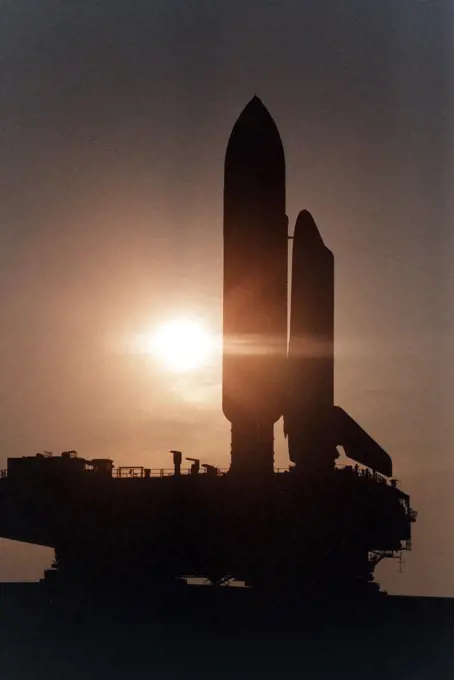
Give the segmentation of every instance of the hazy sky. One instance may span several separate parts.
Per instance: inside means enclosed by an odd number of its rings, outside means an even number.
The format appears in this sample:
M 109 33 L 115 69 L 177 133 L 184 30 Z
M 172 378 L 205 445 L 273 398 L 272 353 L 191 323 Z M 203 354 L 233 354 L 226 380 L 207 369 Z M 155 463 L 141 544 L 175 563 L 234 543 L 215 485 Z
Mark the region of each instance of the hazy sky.
M 414 549 L 401 576 L 395 564 L 377 570 L 391 592 L 454 595 L 454 431 L 453 404 L 454 276 L 454 5 L 453 1 L 272 0 L 103 0 L 0 0 L 0 466 L 8 456 L 75 448 L 82 456 L 112 456 L 117 464 L 168 466 L 171 447 L 226 467 L 229 453 L 229 427 L 220 410 L 220 362 L 190 376 L 177 378 L 133 350 L 134 337 L 179 314 L 198 315 L 217 333 L 221 327 L 223 158 L 230 130 L 242 108 L 255 93 L 265 102 L 280 130 L 286 154 L 288 214 L 292 225 L 300 208 L 310 209 L 336 259 L 336 400 L 388 450 L 420 516 L 414 530 Z M 0 579 L 36 575 L 49 554 L 4 541 L 0 547 Z M 287 464 L 280 424 L 276 425 L 279 464 Z

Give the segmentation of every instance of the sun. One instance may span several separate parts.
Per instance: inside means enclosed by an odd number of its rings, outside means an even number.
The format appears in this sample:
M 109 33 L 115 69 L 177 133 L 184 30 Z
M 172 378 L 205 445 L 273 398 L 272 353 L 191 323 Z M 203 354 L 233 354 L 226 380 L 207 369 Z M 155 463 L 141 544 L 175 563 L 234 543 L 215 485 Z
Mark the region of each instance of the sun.
M 167 368 L 175 372 L 182 373 L 189 372 L 201 368 L 209 362 L 214 350 L 214 338 L 201 322 L 191 319 L 180 318 L 168 322 L 159 327 L 150 337 L 149 350 L 152 355 Z

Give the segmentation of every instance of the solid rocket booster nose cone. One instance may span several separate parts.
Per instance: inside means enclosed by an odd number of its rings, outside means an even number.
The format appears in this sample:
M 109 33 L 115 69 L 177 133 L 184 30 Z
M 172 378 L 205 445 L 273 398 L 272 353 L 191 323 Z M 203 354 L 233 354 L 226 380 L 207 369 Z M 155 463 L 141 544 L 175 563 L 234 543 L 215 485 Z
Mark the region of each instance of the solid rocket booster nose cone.
M 295 226 L 294 237 L 295 241 L 302 242 L 314 245 L 320 245 L 326 248 L 319 230 L 310 212 L 306 210 L 304 210 L 299 213 Z

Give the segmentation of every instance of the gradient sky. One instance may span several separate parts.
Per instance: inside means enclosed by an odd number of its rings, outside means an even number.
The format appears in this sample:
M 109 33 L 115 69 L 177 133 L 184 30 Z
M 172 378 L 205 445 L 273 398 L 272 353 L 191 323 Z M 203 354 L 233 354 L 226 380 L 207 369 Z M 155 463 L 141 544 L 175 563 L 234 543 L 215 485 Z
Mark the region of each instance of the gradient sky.
M 396 472 L 420 514 L 404 575 L 395 562 L 376 571 L 389 592 L 454 596 L 454 431 L 453 404 L 454 276 L 454 4 L 449 1 L 277 0 L 144 0 L 128 1 L 0 0 L 0 466 L 8 456 L 75 448 L 82 456 L 113 457 L 116 463 L 167 467 L 171 447 L 226 467 L 229 453 L 229 427 L 220 410 L 220 361 L 190 376 L 176 378 L 133 349 L 135 336 L 181 313 L 200 316 L 216 333 L 221 330 L 223 158 L 230 130 L 243 107 L 255 93 L 265 102 L 280 129 L 287 160 L 287 210 L 292 226 L 300 209 L 309 208 L 336 260 L 336 400 L 392 454 Z M 0 546 L 0 580 L 38 577 L 49 552 L 3 541 Z M 278 465 L 288 463 L 280 423 L 276 428 Z

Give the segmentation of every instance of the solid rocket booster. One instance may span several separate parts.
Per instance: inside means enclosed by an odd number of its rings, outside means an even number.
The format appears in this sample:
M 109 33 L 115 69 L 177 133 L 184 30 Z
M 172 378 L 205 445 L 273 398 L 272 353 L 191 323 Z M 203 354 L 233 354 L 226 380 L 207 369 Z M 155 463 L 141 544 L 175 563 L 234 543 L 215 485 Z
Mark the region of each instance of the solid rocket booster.
M 287 233 L 288 223 L 285 213 L 285 163 L 283 147 L 276 125 L 261 101 L 255 96 L 245 108 L 233 128 L 226 152 L 224 186 L 224 254 L 223 355 L 223 412 L 232 425 L 232 470 L 272 471 L 274 458 L 273 445 L 273 425 L 283 413 L 284 380 L 286 359 L 287 311 Z
M 332 253 L 325 245 L 311 214 L 304 210 L 299 214 L 295 228 L 293 246 L 289 351 L 287 366 L 287 393 L 284 420 L 284 429 L 288 437 L 289 455 L 292 462 L 303 465 L 307 470 L 331 467 L 337 455 L 332 424 L 332 417 L 334 402 L 334 258 Z

